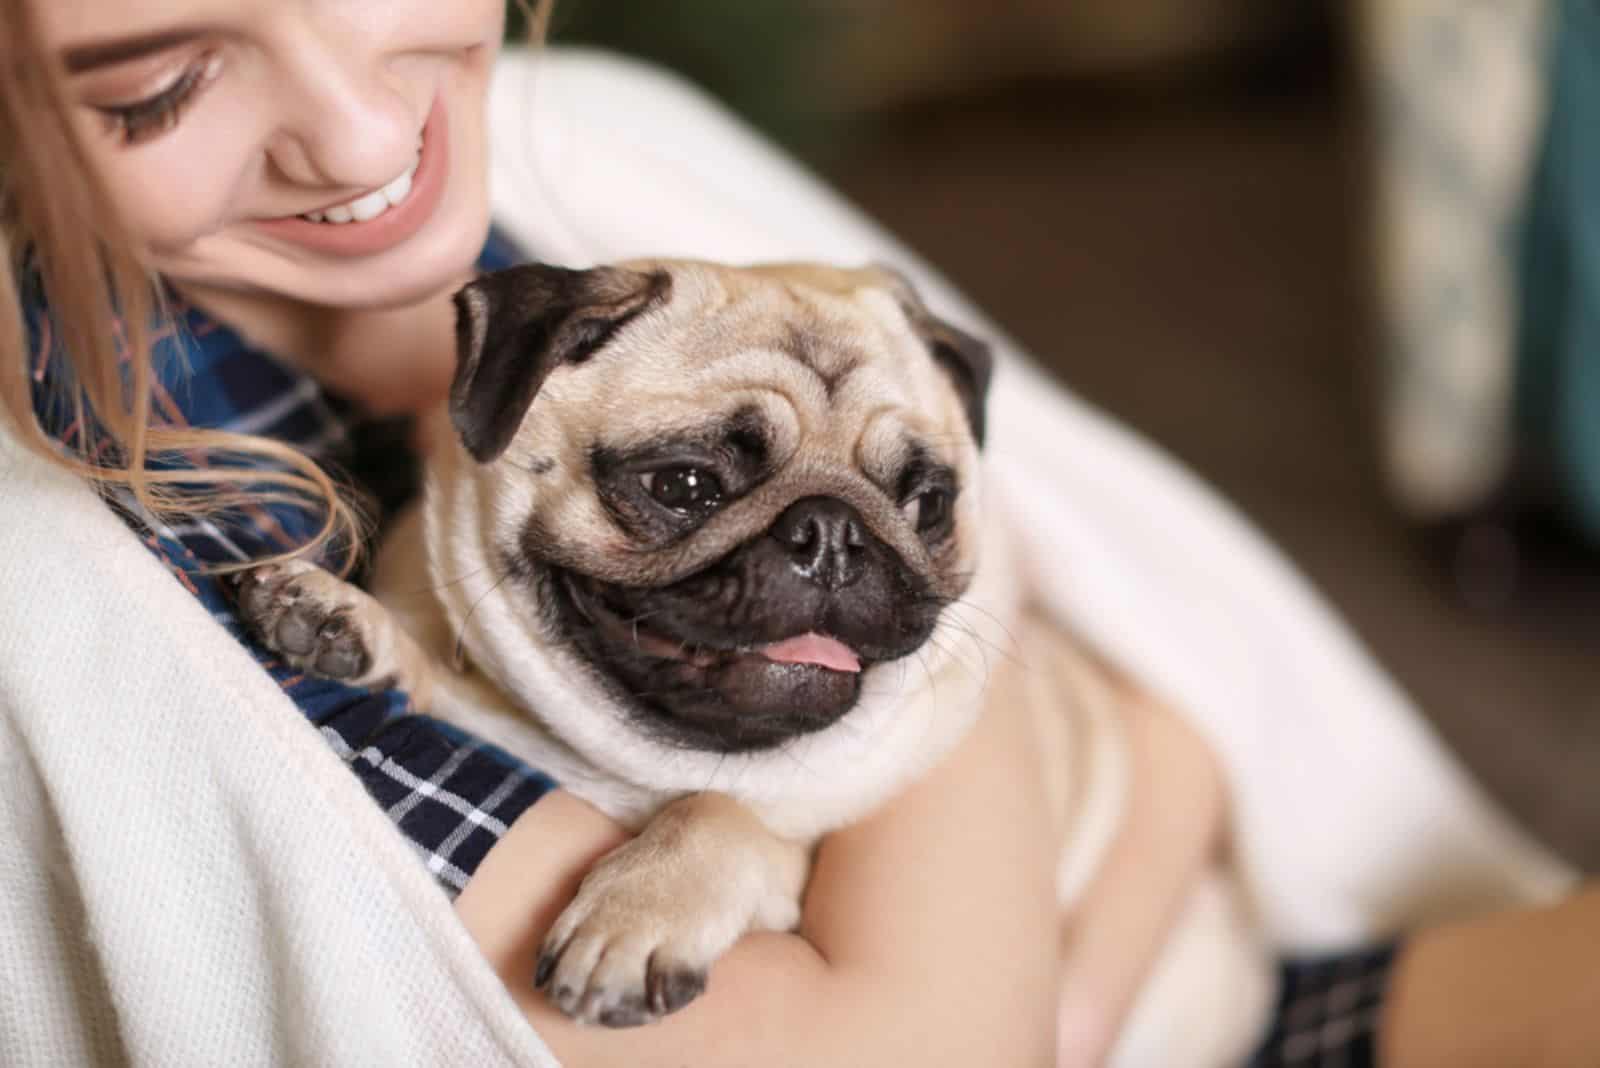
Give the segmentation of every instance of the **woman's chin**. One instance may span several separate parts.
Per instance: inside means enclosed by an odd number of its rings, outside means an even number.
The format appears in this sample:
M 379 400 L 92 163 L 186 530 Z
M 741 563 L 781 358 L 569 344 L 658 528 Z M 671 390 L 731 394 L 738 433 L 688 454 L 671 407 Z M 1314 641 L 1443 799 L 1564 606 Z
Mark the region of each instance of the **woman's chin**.
M 241 240 L 218 234 L 179 263 L 157 264 L 157 271 L 183 289 L 287 300 L 327 309 L 384 310 L 408 306 L 452 292 L 470 276 L 488 234 L 487 212 L 478 221 L 459 221 L 434 233 L 420 233 L 409 243 L 356 264 L 292 247 L 267 247 L 255 240 Z

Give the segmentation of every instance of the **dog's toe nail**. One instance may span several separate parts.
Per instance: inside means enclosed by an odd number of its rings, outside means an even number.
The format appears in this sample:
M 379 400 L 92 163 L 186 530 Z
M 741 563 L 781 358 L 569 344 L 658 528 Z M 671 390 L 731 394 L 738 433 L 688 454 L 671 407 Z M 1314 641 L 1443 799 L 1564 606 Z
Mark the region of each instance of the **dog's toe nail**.
M 603 1026 L 614 1028 L 636 1027 L 650 1022 L 653 1017 L 642 998 L 637 995 L 624 997 L 615 1004 L 601 1008 L 598 1019 Z
M 646 982 L 648 1003 L 655 1013 L 662 1015 L 677 1011 L 704 992 L 707 982 L 705 971 L 684 967 L 671 967 L 659 969 L 652 967 L 647 976 Z
M 604 989 L 596 988 L 589 988 L 578 1000 L 577 1007 L 573 1014 L 578 1019 L 588 1023 L 598 1023 L 605 1007 L 606 993 Z
M 541 953 L 537 963 L 533 981 L 536 989 L 546 986 L 559 963 L 560 953 L 552 948 L 545 948 Z

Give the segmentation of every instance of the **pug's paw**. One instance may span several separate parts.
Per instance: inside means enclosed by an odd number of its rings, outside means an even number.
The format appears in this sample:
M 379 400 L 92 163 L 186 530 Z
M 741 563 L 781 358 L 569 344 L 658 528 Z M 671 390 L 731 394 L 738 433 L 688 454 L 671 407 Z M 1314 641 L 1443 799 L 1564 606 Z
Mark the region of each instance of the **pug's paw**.
M 232 575 L 240 618 L 261 642 L 297 669 L 337 681 L 358 682 L 372 673 L 373 655 L 363 611 L 368 596 L 328 571 L 307 562 L 292 560 L 253 568 Z
M 650 1023 L 689 1004 L 706 989 L 709 968 L 750 925 L 758 903 L 720 863 L 693 860 L 655 840 L 647 833 L 607 855 L 586 877 L 576 897 L 558 919 L 542 946 L 534 982 L 560 1010 L 582 1023 L 625 1028 Z

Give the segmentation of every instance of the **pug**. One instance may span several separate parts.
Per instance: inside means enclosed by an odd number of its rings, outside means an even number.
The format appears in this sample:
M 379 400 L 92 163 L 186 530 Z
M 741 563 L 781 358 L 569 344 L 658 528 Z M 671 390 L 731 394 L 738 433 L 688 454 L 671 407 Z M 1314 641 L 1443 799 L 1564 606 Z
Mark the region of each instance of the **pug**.
M 628 1027 L 683 1007 L 704 989 L 710 965 L 746 930 L 793 928 L 815 840 L 865 814 L 951 749 L 994 691 L 1037 721 L 1057 804 L 1073 814 L 1059 872 L 1064 905 L 1083 888 L 1118 825 L 1127 779 L 1112 688 L 1070 640 L 1024 612 L 1004 537 L 982 505 L 979 454 L 992 361 L 986 344 L 931 313 L 902 276 L 879 266 L 851 270 L 801 263 L 741 267 L 664 259 L 577 270 L 535 264 L 480 277 L 457 294 L 459 362 L 446 409 L 437 413 L 421 506 L 389 536 L 371 596 L 304 562 L 256 568 L 241 582 L 240 609 L 260 636 L 299 667 L 360 684 L 398 682 L 424 708 L 505 747 L 639 834 L 595 865 L 543 944 L 535 980 L 565 1013 L 586 1022 Z

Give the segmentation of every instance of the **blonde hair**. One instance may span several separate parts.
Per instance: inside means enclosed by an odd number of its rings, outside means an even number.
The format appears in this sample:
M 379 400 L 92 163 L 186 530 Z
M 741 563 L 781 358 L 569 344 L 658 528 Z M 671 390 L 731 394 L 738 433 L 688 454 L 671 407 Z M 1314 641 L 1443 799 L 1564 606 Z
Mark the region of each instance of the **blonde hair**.
M 156 318 L 167 315 L 155 281 L 71 128 L 63 74 L 44 42 L 27 0 L 0 0 L 0 201 L 0 353 L 0 406 L 25 444 L 83 478 L 102 493 L 125 489 L 145 512 L 163 523 L 187 517 L 249 514 L 266 505 L 292 505 L 317 518 L 311 536 L 255 563 L 323 551 L 332 566 L 346 572 L 358 559 L 366 529 L 361 507 L 314 459 L 290 445 L 256 435 L 167 425 L 156 415 L 153 349 Z M 33 382 L 45 369 L 32 366 L 21 286 L 26 271 L 36 275 L 49 308 L 53 347 L 68 370 L 53 401 L 69 406 L 77 432 L 71 442 L 58 442 L 40 425 L 34 409 Z M 531 40 L 543 40 L 553 0 L 519 0 Z

